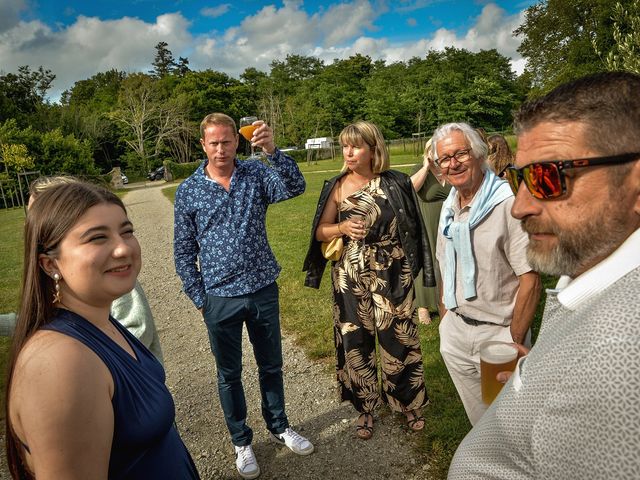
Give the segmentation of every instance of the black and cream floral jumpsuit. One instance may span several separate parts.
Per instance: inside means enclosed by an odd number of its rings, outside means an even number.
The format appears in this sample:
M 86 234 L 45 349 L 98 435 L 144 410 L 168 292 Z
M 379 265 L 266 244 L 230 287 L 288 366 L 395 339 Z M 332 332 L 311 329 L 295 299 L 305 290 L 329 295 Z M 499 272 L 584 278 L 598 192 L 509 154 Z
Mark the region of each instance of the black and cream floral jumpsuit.
M 337 376 L 341 400 L 349 400 L 359 412 L 370 413 L 382 402 L 387 402 L 393 411 L 402 412 L 422 408 L 428 401 L 423 375 L 423 364 L 417 327 L 414 321 L 414 292 L 411 268 L 399 241 L 397 220 L 385 194 L 380 187 L 380 178 L 376 177 L 363 187 L 344 200 L 339 206 L 340 218 L 344 220 L 353 215 L 363 215 L 369 228 L 365 240 L 355 241 L 346 239 L 342 256 L 332 267 L 334 303 L 334 332 L 337 360 Z M 376 356 L 376 335 L 378 339 L 382 389 L 380 393 Z

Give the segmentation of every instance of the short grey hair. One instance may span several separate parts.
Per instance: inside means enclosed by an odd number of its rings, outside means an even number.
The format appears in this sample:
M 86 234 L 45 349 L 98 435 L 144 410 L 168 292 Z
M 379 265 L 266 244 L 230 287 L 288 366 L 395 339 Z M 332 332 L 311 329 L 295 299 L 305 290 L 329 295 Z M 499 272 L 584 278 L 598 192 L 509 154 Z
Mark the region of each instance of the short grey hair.
M 434 133 L 432 139 L 432 154 L 434 159 L 440 158 L 437 151 L 437 144 L 452 133 L 458 131 L 463 134 L 471 149 L 475 158 L 481 160 L 483 167 L 487 167 L 488 145 L 483 140 L 479 133 L 469 124 L 462 122 L 458 122 L 456 123 L 447 123 L 437 128 Z

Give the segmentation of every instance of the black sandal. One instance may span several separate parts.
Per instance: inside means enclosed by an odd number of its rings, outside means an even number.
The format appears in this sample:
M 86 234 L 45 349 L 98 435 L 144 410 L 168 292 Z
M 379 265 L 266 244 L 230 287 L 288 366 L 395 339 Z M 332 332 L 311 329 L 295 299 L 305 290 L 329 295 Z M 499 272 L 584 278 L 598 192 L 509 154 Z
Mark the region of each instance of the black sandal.
M 371 418 L 371 422 L 373 425 L 373 416 L 368 413 L 361 413 L 358 418 L 358 422 L 364 416 L 364 425 L 356 425 L 356 433 L 357 437 L 363 440 L 367 440 L 371 438 L 373 434 L 373 426 L 369 426 L 369 418 Z
M 424 429 L 425 423 L 425 419 L 423 416 L 416 414 L 418 413 L 414 410 L 405 413 L 408 414 L 412 414 L 413 418 L 409 420 L 408 418 L 407 423 L 407 424 L 411 430 L 416 431 L 420 431 Z M 422 424 L 417 426 L 418 422 L 422 422 Z

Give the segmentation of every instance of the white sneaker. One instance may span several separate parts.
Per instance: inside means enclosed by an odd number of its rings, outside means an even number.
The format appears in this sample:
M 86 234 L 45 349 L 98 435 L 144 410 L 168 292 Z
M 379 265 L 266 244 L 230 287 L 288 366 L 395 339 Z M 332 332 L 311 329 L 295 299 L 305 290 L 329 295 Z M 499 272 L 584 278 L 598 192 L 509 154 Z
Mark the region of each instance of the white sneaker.
M 241 477 L 245 479 L 256 479 L 260 474 L 260 469 L 251 445 L 245 446 L 234 446 L 235 448 L 236 461 L 235 461 L 237 470 Z
M 277 443 L 286 446 L 295 453 L 299 455 L 310 455 L 314 450 L 313 444 L 290 428 L 286 428 L 286 430 L 280 434 L 276 434 L 270 433 L 271 438 Z

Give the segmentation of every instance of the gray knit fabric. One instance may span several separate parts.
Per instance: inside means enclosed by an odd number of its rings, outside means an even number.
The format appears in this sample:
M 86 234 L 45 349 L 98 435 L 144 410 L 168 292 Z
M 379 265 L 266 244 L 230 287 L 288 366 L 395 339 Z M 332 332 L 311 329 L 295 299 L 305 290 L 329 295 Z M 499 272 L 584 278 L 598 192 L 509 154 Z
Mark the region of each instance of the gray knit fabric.
M 156 326 L 148 301 L 140 283 L 136 281 L 134 289 L 132 291 L 113 301 L 110 314 L 129 331 L 141 341 L 154 355 L 160 363 L 163 363 L 163 357 Z
M 597 296 L 579 305 L 577 310 L 571 312 L 559 303 L 555 294 L 548 294 L 541 330 L 535 346 L 520 363 L 519 371 L 510 379 L 497 399 L 459 446 L 451 465 L 448 478 L 452 480 L 489 479 L 640 479 L 640 268 L 636 268 Z
M 7 314 L 0 314 L 0 336 L 5 336 L 7 337 L 12 336 L 15 328 L 16 320 L 16 313 L 9 313 Z

